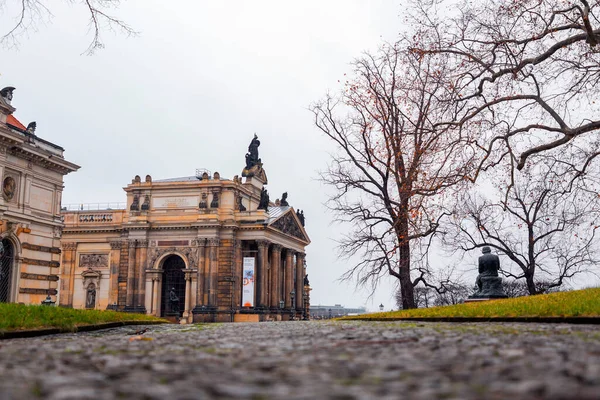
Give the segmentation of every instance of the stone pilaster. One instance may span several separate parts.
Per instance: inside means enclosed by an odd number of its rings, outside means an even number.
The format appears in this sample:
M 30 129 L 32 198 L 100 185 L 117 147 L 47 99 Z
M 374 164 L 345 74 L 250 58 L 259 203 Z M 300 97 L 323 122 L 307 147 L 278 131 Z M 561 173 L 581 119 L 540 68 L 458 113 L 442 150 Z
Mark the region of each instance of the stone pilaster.
M 281 265 L 281 245 L 276 244 L 272 245 L 271 268 L 271 299 L 270 304 L 271 308 L 275 310 L 279 310 L 279 301 L 283 299 L 281 299 L 280 273 Z
M 118 304 L 118 284 L 119 270 L 122 242 L 120 241 L 111 241 L 110 244 L 111 248 L 110 259 L 110 275 L 109 292 L 108 309 L 117 309 L 116 305 Z
M 126 307 L 127 311 L 131 311 L 135 306 L 134 302 L 135 284 L 135 272 L 136 254 L 136 250 L 137 240 L 129 240 L 129 248 L 128 261 L 127 276 L 126 299 Z
M 304 265 L 305 253 L 298 252 L 296 255 L 296 290 L 295 288 L 296 296 L 296 308 L 298 313 L 301 313 L 303 308 L 304 286 Z
M 61 264 L 62 273 L 60 278 L 61 284 L 59 303 L 62 306 L 69 307 L 73 307 L 73 299 L 74 283 L 76 260 L 76 255 L 77 243 L 73 242 L 62 243 L 62 266 Z
M 217 254 L 220 241 L 218 238 L 209 238 L 208 241 L 208 262 L 209 266 L 208 271 L 208 307 L 217 307 L 217 285 L 218 265 Z
M 145 289 L 146 282 L 145 275 L 145 271 L 147 267 L 148 244 L 148 240 L 141 240 L 137 242 L 137 258 L 136 256 L 137 264 L 136 269 L 138 270 L 137 279 L 137 300 L 135 305 L 136 311 L 142 313 L 146 313 L 145 303 L 146 287 Z
M 197 271 L 196 296 L 195 306 L 206 305 L 204 298 L 205 286 L 205 259 L 206 239 L 202 238 L 196 240 L 195 244 L 197 247 L 198 260 Z

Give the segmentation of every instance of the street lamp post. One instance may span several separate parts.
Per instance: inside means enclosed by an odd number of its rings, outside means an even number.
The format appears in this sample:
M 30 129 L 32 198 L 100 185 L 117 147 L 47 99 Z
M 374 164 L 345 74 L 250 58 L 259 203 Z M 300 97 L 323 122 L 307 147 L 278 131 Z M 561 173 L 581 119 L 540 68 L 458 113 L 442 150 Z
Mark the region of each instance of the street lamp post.
M 295 318 L 296 311 L 295 302 L 295 292 L 293 289 L 290 293 L 291 305 L 292 310 L 291 312 L 292 320 L 296 319 Z

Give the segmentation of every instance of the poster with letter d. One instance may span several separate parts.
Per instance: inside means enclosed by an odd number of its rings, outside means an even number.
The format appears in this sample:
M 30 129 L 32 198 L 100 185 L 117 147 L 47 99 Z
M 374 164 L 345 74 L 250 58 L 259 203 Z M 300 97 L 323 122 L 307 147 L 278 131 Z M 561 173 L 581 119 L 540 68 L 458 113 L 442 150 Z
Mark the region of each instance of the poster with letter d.
M 255 257 L 243 257 L 243 277 L 242 300 L 242 307 L 254 307 L 254 279 Z

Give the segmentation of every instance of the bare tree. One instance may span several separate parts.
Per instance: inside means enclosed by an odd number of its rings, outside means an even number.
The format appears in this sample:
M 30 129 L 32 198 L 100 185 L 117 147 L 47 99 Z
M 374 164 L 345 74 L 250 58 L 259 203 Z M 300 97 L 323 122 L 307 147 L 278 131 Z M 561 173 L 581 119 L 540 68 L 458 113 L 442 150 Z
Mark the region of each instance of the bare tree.
M 508 155 L 515 159 L 519 170 L 523 169 L 531 156 L 573 143 L 581 149 L 579 167 L 584 170 L 600 152 L 587 149 L 586 143 L 599 141 L 600 117 L 597 95 L 600 89 L 600 2 L 596 0 L 491 0 L 451 2 L 446 0 L 414 0 L 412 14 L 419 27 L 415 36 L 419 39 L 414 51 L 444 55 L 453 74 L 452 84 L 460 96 L 460 101 L 468 105 L 461 116 L 450 123 L 456 124 L 466 131 L 481 132 L 471 144 L 472 151 L 478 153 L 481 170 L 493 166 L 502 158 Z
M 504 292 L 509 298 L 526 296 L 530 294 L 527 285 L 527 283 L 522 280 L 510 279 L 512 280 L 503 280 L 502 286 Z M 536 293 L 541 294 L 552 292 L 563 291 L 566 289 L 568 290 L 568 287 L 564 285 L 560 287 L 554 287 L 550 289 L 551 282 L 541 280 L 535 281 L 536 287 Z
M 361 260 L 346 273 L 343 278 L 356 280 L 359 285 L 372 284 L 374 288 L 380 278 L 389 274 L 399 280 L 403 309 L 416 307 L 413 288 L 420 283 L 429 287 L 430 272 L 426 256 L 429 241 L 438 228 L 440 220 L 445 214 L 441 205 L 444 198 L 456 184 L 463 181 L 470 163 L 462 149 L 461 139 L 452 126 L 436 127 L 436 121 L 454 118 L 456 110 L 438 98 L 450 96 L 445 78 L 445 65 L 436 58 L 407 51 L 399 44 L 383 46 L 377 54 L 367 54 L 354 62 L 353 76 L 346 81 L 344 90 L 337 96 L 328 95 L 320 102 L 312 106 L 316 125 L 335 145 L 337 150 L 327 171 L 321 174 L 321 179 L 334 190 L 328 205 L 336 215 L 338 221 L 350 223 L 351 232 L 338 243 L 341 254 L 347 257 L 358 255 Z
M 14 22 L 4 33 L 0 33 L 0 44 L 11 47 L 17 46 L 19 42 L 19 38 L 28 31 L 37 29 L 37 24 L 52 17 L 50 2 L 45 0 L 0 0 L 0 16 L 4 10 L 15 11 L 14 18 Z M 116 8 L 120 5 L 120 0 L 72 0 L 71 3 L 77 3 L 87 11 L 89 16 L 89 29 L 92 34 L 92 39 L 87 49 L 84 53 L 91 54 L 95 51 L 104 47 L 101 34 L 104 30 L 116 30 L 127 35 L 135 35 L 136 33 L 132 28 L 123 21 L 110 14 L 108 10 Z
M 525 281 L 529 294 L 537 294 L 560 287 L 576 275 L 587 271 L 599 262 L 597 233 L 599 212 L 598 203 L 598 186 L 594 178 L 600 177 L 597 171 L 584 177 L 573 178 L 567 164 L 554 157 L 545 157 L 517 174 L 512 169 L 503 175 L 498 166 L 488 181 L 483 181 L 471 191 L 465 192 L 458 202 L 452 219 L 448 220 L 443 240 L 449 248 L 466 252 L 484 246 L 490 246 L 507 257 L 509 262 L 502 262 L 502 272 L 505 276 Z

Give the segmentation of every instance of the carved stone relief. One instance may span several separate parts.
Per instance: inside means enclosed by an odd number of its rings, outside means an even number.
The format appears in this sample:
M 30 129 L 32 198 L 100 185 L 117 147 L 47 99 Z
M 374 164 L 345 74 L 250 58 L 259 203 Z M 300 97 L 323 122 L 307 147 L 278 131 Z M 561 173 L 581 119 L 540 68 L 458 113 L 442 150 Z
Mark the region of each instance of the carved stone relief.
M 154 268 L 155 264 L 158 259 L 164 255 L 168 254 L 183 255 L 187 259 L 188 263 L 188 268 L 195 268 L 197 265 L 197 254 L 196 256 L 197 249 L 192 247 L 178 248 L 173 247 L 167 248 L 151 247 L 148 251 L 149 268 Z
M 295 219 L 290 212 L 288 212 L 280 218 L 271 224 L 272 227 L 282 232 L 300 239 L 306 241 L 307 239 Z
M 107 268 L 108 266 L 109 257 L 108 254 L 80 254 L 79 267 L 82 268 L 94 269 L 97 268 Z

